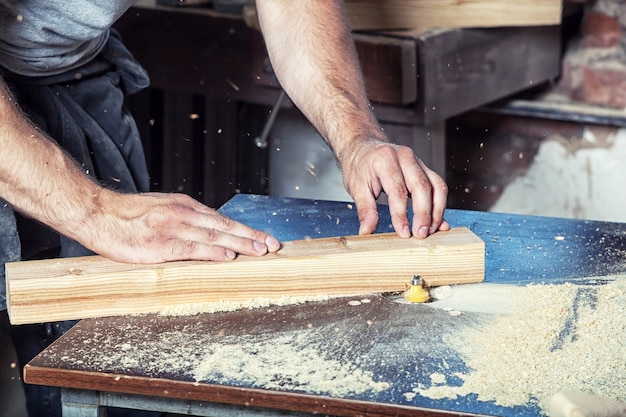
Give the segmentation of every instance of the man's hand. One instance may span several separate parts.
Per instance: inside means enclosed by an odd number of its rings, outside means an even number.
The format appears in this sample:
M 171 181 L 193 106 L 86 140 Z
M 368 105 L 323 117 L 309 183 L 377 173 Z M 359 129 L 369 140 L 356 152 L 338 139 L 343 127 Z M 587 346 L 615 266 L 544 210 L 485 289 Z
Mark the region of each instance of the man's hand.
M 351 153 L 339 159 L 343 173 L 345 187 L 355 200 L 360 224 L 359 234 L 367 234 L 375 231 L 378 221 L 378 214 L 376 200 L 383 191 L 387 194 L 392 223 L 397 234 L 402 237 L 414 236 L 423 238 L 439 230 L 447 230 L 451 227 L 443 218 L 447 197 L 447 187 L 444 181 L 417 158 L 409 147 L 391 144 L 380 140 L 372 140 L 361 144 Z M 407 214 L 408 199 L 410 198 L 414 215 L 412 232 Z
M 86 175 L 81 167 L 22 114 L 9 90 L 0 77 L 0 180 L 0 196 L 16 210 L 41 222 L 97 253 L 113 260 L 134 263 L 154 263 L 178 260 L 227 260 L 235 258 L 237 253 L 255 256 L 277 251 L 280 245 L 275 238 L 226 217 L 184 194 L 124 194 L 103 188 Z
M 99 209 L 78 226 L 77 240 L 94 251 L 110 259 L 122 262 L 143 263 L 155 263 L 179 260 L 204 260 L 219 261 L 232 260 L 239 254 L 258 256 L 277 251 L 281 245 L 275 238 L 265 233 L 248 227 L 229 218 L 183 194 L 164 194 L 160 193 L 138 194 L 120 194 L 103 189 L 97 197 Z
M 423 237 L 438 230 L 445 230 L 450 227 L 443 219 L 443 211 L 446 203 L 447 189 L 442 179 L 417 159 L 410 148 L 391 144 L 378 124 L 367 97 L 360 67 L 343 1 L 339 0 L 317 1 L 257 0 L 256 4 L 260 23 L 274 71 L 286 93 L 330 145 L 342 168 L 345 186 L 355 201 L 361 223 L 360 234 L 374 232 L 378 219 L 375 200 L 384 191 L 388 194 L 393 226 L 400 236 L 407 237 L 411 235 L 407 213 L 408 198 L 411 197 L 414 214 L 412 235 Z

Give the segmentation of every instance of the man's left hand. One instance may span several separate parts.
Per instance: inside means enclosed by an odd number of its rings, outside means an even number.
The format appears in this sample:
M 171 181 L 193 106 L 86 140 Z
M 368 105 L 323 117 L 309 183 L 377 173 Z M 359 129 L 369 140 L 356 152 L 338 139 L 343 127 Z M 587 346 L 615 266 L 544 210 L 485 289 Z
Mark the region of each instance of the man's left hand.
M 383 191 L 387 194 L 390 213 L 394 230 L 402 237 L 414 236 L 424 238 L 439 230 L 448 230 L 450 227 L 443 217 L 447 199 L 447 187 L 443 179 L 417 158 L 411 148 L 378 140 L 373 140 L 368 143 L 361 143 L 354 153 L 340 160 L 345 186 L 355 202 L 360 223 L 359 234 L 366 234 L 374 232 L 378 223 L 378 213 L 376 201 Z M 413 212 L 412 231 L 407 214 L 409 200 L 412 205 Z

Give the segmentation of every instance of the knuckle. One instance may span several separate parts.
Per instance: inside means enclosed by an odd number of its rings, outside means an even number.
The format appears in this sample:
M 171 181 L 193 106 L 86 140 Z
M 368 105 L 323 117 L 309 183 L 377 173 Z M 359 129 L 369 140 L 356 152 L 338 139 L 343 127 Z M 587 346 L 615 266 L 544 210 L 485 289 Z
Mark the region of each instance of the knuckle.
M 169 253 L 165 254 L 166 257 L 172 259 L 190 259 L 192 258 L 197 246 L 196 242 L 188 240 L 171 240 L 169 246 Z
M 261 231 L 255 230 L 253 230 L 251 235 L 251 239 L 258 242 L 264 242 L 267 237 L 267 234 Z
M 220 236 L 220 232 L 216 229 L 214 228 L 210 228 L 205 230 L 205 237 L 208 242 L 214 242 L 218 241 Z
M 418 180 L 420 187 L 424 190 L 428 192 L 432 191 L 433 186 L 430 180 L 427 176 L 419 176 Z
M 407 146 L 403 145 L 396 145 L 395 148 L 396 152 L 400 155 L 404 157 L 416 158 L 413 149 Z
M 394 197 L 404 200 L 408 199 L 410 195 L 411 195 L 409 191 L 406 187 L 399 183 L 398 183 L 396 187 L 395 187 L 387 193 L 392 193 L 393 198 Z
M 436 176 L 431 182 L 431 187 L 433 191 L 441 192 L 445 197 L 448 193 L 448 186 L 444 180 L 440 177 Z
M 390 163 L 394 163 L 402 157 L 405 152 L 404 146 L 394 145 L 388 145 L 380 148 L 380 154 L 384 161 L 389 161 Z
M 217 215 L 216 220 L 217 220 L 221 230 L 229 231 L 234 229 L 238 223 L 229 217 L 221 215 Z
M 377 219 L 378 215 L 378 212 L 376 208 L 368 206 L 359 206 L 361 207 L 357 207 L 357 214 L 358 218 L 362 220 L 371 216 L 375 216 Z

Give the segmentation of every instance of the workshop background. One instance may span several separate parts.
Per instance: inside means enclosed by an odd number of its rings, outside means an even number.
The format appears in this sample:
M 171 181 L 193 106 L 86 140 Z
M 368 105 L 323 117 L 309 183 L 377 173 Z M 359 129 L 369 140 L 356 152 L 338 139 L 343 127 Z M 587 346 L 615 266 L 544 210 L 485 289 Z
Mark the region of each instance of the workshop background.
M 446 179 L 450 187 L 449 207 L 455 208 L 626 222 L 626 195 L 622 185 L 626 180 L 626 68 L 626 5 L 620 0 L 576 2 L 579 6 L 564 17 L 561 75 L 547 84 L 446 120 Z M 331 154 L 317 135 L 294 109 L 278 113 L 266 150 L 267 164 L 248 163 L 252 177 L 260 178 L 257 188 L 240 190 L 302 197 L 341 200 L 348 198 Z M 23 397 L 7 327 L 6 311 L 0 318 L 0 417 L 23 417 Z M 202 199 L 202 192 L 190 187 L 191 179 L 180 182 L 175 171 L 168 171 L 159 173 L 155 188 L 187 192 Z M 243 117 L 252 120 L 250 138 L 260 132 L 267 116 L 267 108 L 259 109 L 251 108 Z M 148 157 L 158 151 L 153 143 L 148 146 Z M 280 141 L 283 137 L 298 138 L 289 145 Z M 216 196 L 213 202 L 220 205 L 224 197 Z M 162 152 L 179 152 L 166 147 Z M 198 157 L 191 152 L 189 159 Z

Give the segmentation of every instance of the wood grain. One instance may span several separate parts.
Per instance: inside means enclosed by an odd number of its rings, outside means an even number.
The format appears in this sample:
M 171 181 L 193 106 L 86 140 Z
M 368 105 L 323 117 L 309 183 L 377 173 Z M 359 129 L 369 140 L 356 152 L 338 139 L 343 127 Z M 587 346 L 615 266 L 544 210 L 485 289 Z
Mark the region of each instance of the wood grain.
M 558 25 L 561 21 L 561 0 L 521 0 L 513 2 L 502 0 L 391 0 L 382 1 L 376 0 L 347 0 L 346 4 L 349 17 L 353 30 L 403 29 L 452 28 Z
M 446 232 L 439 232 L 426 239 L 401 239 L 395 233 L 302 240 L 285 242 L 279 252 L 260 257 L 240 256 L 230 263 L 188 261 L 146 265 L 117 263 L 99 256 L 6 263 L 8 312 L 12 324 L 19 324 L 154 312 L 181 305 L 225 301 L 247 301 L 262 298 L 301 297 L 354 295 L 405 290 L 414 274 L 420 275 L 427 284 L 432 286 L 483 281 L 484 275 L 484 242 L 467 228 L 456 228 Z

